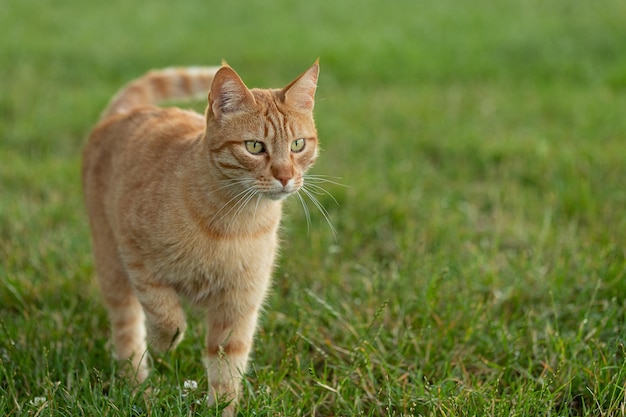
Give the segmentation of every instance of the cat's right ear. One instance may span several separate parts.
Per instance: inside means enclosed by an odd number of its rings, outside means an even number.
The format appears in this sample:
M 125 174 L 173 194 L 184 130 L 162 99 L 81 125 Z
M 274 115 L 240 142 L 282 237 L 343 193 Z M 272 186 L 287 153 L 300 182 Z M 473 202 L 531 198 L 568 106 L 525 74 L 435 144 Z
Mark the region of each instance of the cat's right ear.
M 319 58 L 308 70 L 282 90 L 283 101 L 296 109 L 305 112 L 309 112 L 313 110 L 314 104 L 314 100 L 319 72 Z
M 251 110 L 256 103 L 252 94 L 235 71 L 231 67 L 224 65 L 218 70 L 213 79 L 208 98 L 210 110 L 217 121 L 228 115 L 245 111 Z

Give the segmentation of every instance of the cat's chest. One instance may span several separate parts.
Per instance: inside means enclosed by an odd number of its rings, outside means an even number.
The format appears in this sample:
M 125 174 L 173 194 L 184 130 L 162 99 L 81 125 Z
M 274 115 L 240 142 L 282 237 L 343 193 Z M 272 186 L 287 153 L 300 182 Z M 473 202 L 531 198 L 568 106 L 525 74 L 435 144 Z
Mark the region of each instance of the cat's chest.
M 167 198 L 160 209 L 148 215 L 141 215 L 141 205 L 132 206 L 126 211 L 136 215 L 125 217 L 119 216 L 122 220 L 118 228 L 118 241 L 122 242 L 122 252 L 129 263 L 141 265 L 148 270 L 150 278 L 160 283 L 174 287 L 182 295 L 194 302 L 203 302 L 220 294 L 263 293 L 268 284 L 278 244 L 277 232 L 280 221 L 280 205 L 268 203 L 257 208 L 259 213 L 255 213 L 256 206 L 240 212 L 236 222 L 227 218 L 224 222 L 211 223 L 213 216 L 203 216 L 203 206 L 179 203 L 185 200 L 184 196 L 177 199 Z
M 278 243 L 275 230 L 256 237 L 225 239 L 196 238 L 163 249 L 162 257 L 154 266 L 159 279 L 175 287 L 180 294 L 194 303 L 202 303 L 223 294 L 252 293 L 264 293 L 269 281 Z

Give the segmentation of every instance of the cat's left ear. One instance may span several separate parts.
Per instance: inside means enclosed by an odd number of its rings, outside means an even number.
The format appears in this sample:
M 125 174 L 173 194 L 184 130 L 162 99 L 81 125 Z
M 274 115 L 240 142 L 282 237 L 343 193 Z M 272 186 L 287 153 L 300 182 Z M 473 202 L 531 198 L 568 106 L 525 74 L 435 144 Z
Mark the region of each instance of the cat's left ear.
M 223 63 L 222 67 L 218 70 L 213 79 L 210 89 L 208 99 L 210 109 L 217 121 L 227 115 L 249 110 L 255 107 L 255 101 L 254 97 L 236 72 L 227 64 Z
M 313 110 L 314 104 L 314 100 L 319 72 L 319 58 L 311 67 L 282 90 L 283 100 L 286 104 L 298 110 L 305 112 L 309 112 Z

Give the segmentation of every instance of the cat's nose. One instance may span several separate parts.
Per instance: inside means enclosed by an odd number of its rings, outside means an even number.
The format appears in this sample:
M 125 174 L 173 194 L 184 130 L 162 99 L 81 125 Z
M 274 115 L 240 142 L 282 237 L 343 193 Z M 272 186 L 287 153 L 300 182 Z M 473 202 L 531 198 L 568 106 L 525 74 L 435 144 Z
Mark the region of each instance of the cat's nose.
M 278 179 L 283 186 L 284 188 L 293 177 L 294 176 L 291 176 L 287 177 L 276 177 L 276 179 Z
M 288 183 L 293 177 L 293 171 L 292 167 L 278 167 L 272 169 L 272 172 L 275 178 L 285 187 Z

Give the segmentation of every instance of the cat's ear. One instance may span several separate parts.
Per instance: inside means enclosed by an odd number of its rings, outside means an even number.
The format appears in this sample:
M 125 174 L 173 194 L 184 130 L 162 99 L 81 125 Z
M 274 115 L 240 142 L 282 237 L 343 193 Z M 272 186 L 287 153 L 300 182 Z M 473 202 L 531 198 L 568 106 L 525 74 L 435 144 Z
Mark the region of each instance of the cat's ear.
M 317 61 L 306 71 L 286 87 L 282 91 L 283 101 L 288 105 L 302 111 L 308 112 L 313 110 L 314 104 L 314 100 L 319 72 L 319 60 L 315 60 Z
M 223 65 L 214 76 L 208 97 L 210 109 L 216 119 L 219 120 L 226 115 L 251 110 L 256 104 L 254 97 L 238 75 L 232 68 L 227 65 Z

